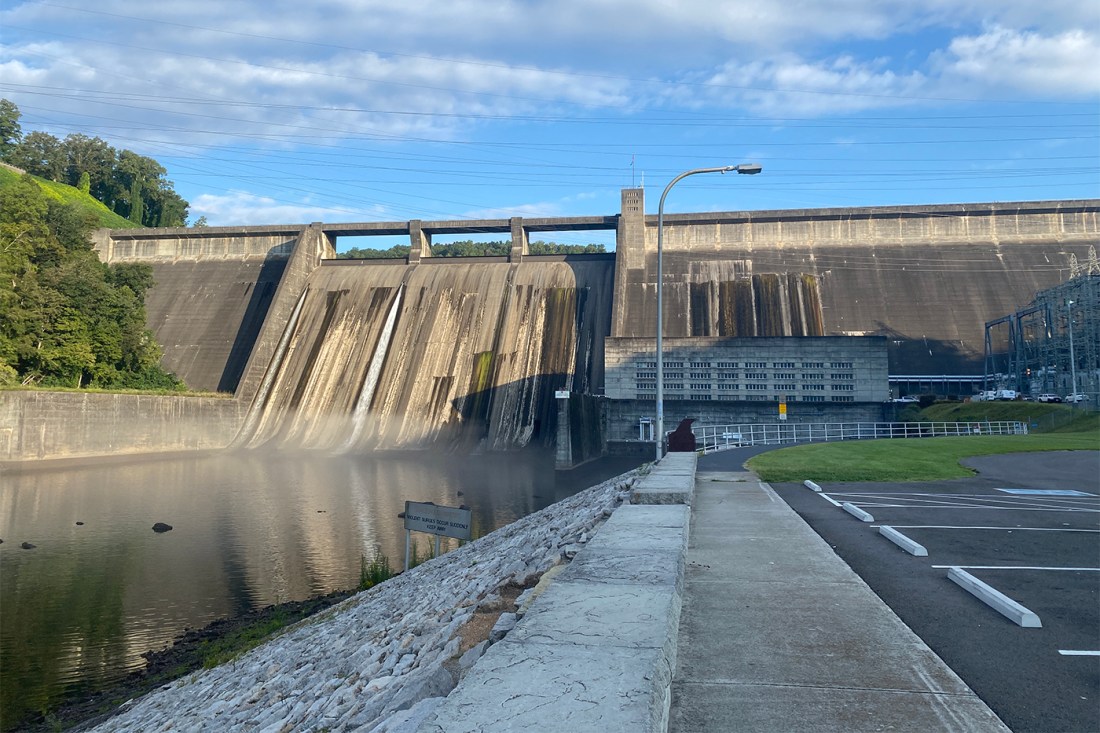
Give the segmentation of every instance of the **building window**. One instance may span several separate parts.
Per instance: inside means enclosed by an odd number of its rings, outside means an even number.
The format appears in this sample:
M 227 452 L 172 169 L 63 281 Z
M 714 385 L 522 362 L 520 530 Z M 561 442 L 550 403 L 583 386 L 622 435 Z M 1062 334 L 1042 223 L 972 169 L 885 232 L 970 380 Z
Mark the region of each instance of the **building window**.
M 763 372 L 745 372 L 745 379 L 756 380 L 764 380 L 768 379 L 767 373 Z
M 656 381 L 637 381 L 636 388 L 640 390 L 649 389 L 656 389 Z
M 768 395 L 748 395 L 744 398 L 748 401 L 766 401 L 769 399 Z
M 688 375 L 693 379 L 710 379 L 711 375 L 710 372 L 692 372 Z
M 772 367 L 778 369 L 795 369 L 795 362 L 773 362 Z
M 832 384 L 831 387 L 832 391 L 854 391 L 855 385 L 853 384 Z
M 637 379 L 656 379 L 656 372 L 638 371 L 635 375 Z
M 709 362 L 690 362 L 690 368 L 709 368 L 712 364 Z
M 636 399 L 643 400 L 655 400 L 656 396 L 655 392 L 640 392 L 636 394 Z
M 767 368 L 767 362 L 746 362 L 745 367 L 749 369 L 763 369 Z
M 745 385 L 745 390 L 756 390 L 754 391 L 768 390 L 769 386 L 765 383 L 751 383 Z
M 708 401 L 712 399 L 711 395 L 707 394 L 693 394 L 689 396 L 691 400 L 697 400 Z
M 804 362 L 800 364 L 802 369 L 821 369 L 825 367 L 824 362 Z
M 832 380 L 854 380 L 854 374 L 850 372 L 843 372 L 841 373 L 833 373 L 830 375 Z
M 790 390 L 792 391 L 796 389 L 796 383 L 777 383 L 774 387 L 778 390 Z
M 832 402 L 854 402 L 854 396 L 832 396 L 831 399 Z
M 720 369 L 725 369 L 738 368 L 738 362 L 718 362 L 716 366 Z
M 690 384 L 690 389 L 695 390 L 703 390 L 710 391 L 711 387 L 711 383 L 698 383 L 694 382 Z
M 683 383 L 669 383 L 665 385 L 666 389 L 673 390 L 682 390 L 684 386 Z
M 837 369 L 850 369 L 854 367 L 852 362 L 830 362 L 830 368 Z
M 802 380 L 825 380 L 825 374 L 823 373 L 802 373 Z
M 664 361 L 664 366 L 666 369 L 671 368 L 681 368 L 684 366 L 684 362 L 678 361 Z
M 822 395 L 805 395 L 801 397 L 801 401 L 806 402 L 824 402 L 826 398 Z
M 789 372 L 778 372 L 774 374 L 774 378 L 777 380 L 791 381 L 796 379 L 796 374 Z
M 824 391 L 826 385 L 819 383 L 803 383 L 801 387 L 803 391 Z
M 718 372 L 717 378 L 722 379 L 738 379 L 739 372 Z
M 639 362 L 636 368 L 651 369 L 655 369 L 657 365 L 656 362 Z
M 719 383 L 716 388 L 720 391 L 731 391 L 740 389 L 740 385 L 735 383 Z
M 665 378 L 683 379 L 684 373 L 681 371 L 668 371 L 666 370 L 664 374 Z

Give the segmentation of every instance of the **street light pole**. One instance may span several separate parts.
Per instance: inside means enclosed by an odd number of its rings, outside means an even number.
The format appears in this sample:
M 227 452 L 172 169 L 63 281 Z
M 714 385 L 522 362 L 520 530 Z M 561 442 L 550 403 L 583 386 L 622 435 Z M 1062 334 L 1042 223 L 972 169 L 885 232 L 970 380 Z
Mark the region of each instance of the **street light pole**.
M 1073 330 L 1072 325 L 1073 319 L 1071 307 L 1075 301 L 1069 300 L 1066 303 L 1069 334 L 1069 352 L 1071 372 L 1071 381 L 1073 406 L 1076 406 L 1078 397 L 1075 369 L 1074 344 L 1073 341 Z
M 760 173 L 762 169 L 762 165 L 749 163 L 721 167 L 694 169 L 680 174 L 667 184 L 660 199 L 658 215 L 657 266 L 657 303 L 656 344 L 657 389 L 656 400 L 656 460 L 660 460 L 664 454 L 664 375 L 663 352 L 663 212 L 665 199 L 673 186 L 682 179 L 692 175 L 707 173 L 720 173 L 733 172 L 750 175 Z

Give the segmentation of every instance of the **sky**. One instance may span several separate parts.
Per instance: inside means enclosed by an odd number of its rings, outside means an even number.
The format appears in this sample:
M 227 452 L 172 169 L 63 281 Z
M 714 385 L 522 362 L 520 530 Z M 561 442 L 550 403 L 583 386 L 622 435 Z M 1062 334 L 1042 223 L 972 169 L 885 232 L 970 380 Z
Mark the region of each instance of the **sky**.
M 178 2 L 0 0 L 0 95 L 19 106 L 23 132 L 82 133 L 156 159 L 190 205 L 190 220 L 225 226 L 618 214 L 621 188 L 645 186 L 647 213 L 656 214 L 662 190 L 679 172 L 749 162 L 764 166 L 759 176 L 697 175 L 678 183 L 666 200 L 665 213 L 1100 198 L 1100 3 L 1090 0 L 584 0 L 194 0 Z M 607 242 L 607 232 L 554 234 L 563 243 Z

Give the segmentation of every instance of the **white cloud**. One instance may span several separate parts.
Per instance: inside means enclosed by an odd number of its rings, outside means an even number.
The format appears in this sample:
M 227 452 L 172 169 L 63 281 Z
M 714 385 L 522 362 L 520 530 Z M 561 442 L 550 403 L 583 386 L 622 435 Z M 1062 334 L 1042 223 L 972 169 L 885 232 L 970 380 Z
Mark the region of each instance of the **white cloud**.
M 1023 32 L 998 27 L 976 36 L 961 36 L 952 41 L 947 51 L 937 56 L 937 62 L 946 78 L 981 88 L 1003 89 L 1045 96 L 1069 95 L 1074 96 L 1096 95 L 1100 90 L 1100 40 L 1097 34 L 1074 29 L 1051 37 L 1032 32 Z
M 367 211 L 338 208 L 302 203 L 295 204 L 278 201 L 272 198 L 237 190 L 233 190 L 221 195 L 203 194 L 196 197 L 190 202 L 190 220 L 205 216 L 210 226 L 224 226 L 309 223 L 315 221 L 335 222 L 340 221 L 365 221 L 383 218 L 379 209 Z

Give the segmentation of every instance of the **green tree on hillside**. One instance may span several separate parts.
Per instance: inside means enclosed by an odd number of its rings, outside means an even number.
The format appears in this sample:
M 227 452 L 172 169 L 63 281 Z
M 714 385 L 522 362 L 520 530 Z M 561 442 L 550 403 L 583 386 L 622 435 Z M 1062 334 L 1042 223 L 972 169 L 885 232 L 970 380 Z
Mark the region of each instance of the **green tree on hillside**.
M 36 131 L 23 136 L 18 124 L 19 110 L 9 100 L 2 100 L 4 104 L 0 106 L 0 131 L 4 136 L 0 152 L 0 160 L 41 178 L 84 189 L 83 182 L 87 176 L 87 192 L 114 212 L 141 226 L 185 226 L 189 203 L 176 193 L 165 168 L 156 161 L 128 150 L 117 151 L 100 138 L 74 133 L 61 140 L 47 133 Z
M 5 160 L 10 151 L 22 138 L 22 131 L 19 122 L 21 114 L 16 105 L 6 99 L 0 99 L 0 160 Z
M 159 367 L 161 351 L 145 325 L 144 293 L 152 284 L 152 270 L 146 265 L 105 266 L 93 251 L 88 236 L 95 223 L 85 211 L 47 199 L 35 181 L 28 175 L 0 191 L 0 314 L 0 383 L 17 381 L 54 386 L 183 388 L 177 379 Z

